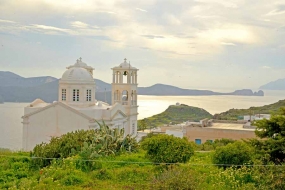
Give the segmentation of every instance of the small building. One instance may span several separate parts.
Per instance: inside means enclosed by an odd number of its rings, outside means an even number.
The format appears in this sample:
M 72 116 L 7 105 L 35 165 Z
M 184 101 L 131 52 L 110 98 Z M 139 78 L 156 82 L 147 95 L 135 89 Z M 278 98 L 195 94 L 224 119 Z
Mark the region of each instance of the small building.
M 226 138 L 236 140 L 244 139 L 255 138 L 255 127 L 250 125 L 250 123 L 243 121 L 228 121 L 208 119 L 204 119 L 199 122 L 186 122 L 182 124 L 165 126 L 161 126 L 161 132 L 164 132 L 166 134 L 171 134 L 178 137 L 179 135 L 183 134 L 183 137 L 186 137 L 189 141 L 193 141 L 197 144 L 200 144 L 218 139 Z
M 271 115 L 269 114 L 257 114 L 253 115 L 247 115 L 243 116 L 243 120 L 248 121 L 252 121 L 266 119 L 270 119 Z
M 102 123 L 104 121 L 110 128 L 124 128 L 126 134 L 137 135 L 137 117 L 138 113 L 137 98 L 137 69 L 131 66 L 126 60 L 118 66 L 113 68 L 112 97 L 112 105 L 96 100 L 95 93 L 95 82 L 93 78 L 93 68 L 84 63 L 81 58 L 75 62 L 75 64 L 68 67 L 59 81 L 58 94 L 58 101 L 54 101 L 53 103 L 47 103 L 39 99 L 37 99 L 28 106 L 24 108 L 23 125 L 23 150 L 28 151 L 33 149 L 35 145 L 44 142 L 48 142 L 52 138 L 73 131 L 82 129 L 86 130 L 99 128 L 98 123 Z
M 213 141 L 217 139 L 221 139 L 224 138 L 236 140 L 244 139 L 255 138 L 255 129 L 253 128 L 246 128 L 245 129 L 244 124 L 236 123 L 213 123 L 212 126 L 206 127 L 197 127 L 187 126 L 185 129 L 185 136 L 190 140 L 188 141 L 193 141 L 197 144 L 205 143 L 207 141 Z

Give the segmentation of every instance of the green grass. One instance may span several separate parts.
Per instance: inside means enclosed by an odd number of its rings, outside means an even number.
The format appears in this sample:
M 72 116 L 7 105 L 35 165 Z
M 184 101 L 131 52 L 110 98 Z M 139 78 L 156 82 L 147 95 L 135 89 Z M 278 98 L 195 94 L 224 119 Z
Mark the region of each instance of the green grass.
M 207 190 L 248 189 L 281 189 L 274 185 L 281 183 L 280 188 L 283 184 L 283 180 L 282 167 L 278 173 L 270 167 L 270 171 L 266 168 L 260 170 L 258 167 L 244 167 L 240 169 L 229 168 L 225 170 L 212 165 L 212 156 L 213 152 L 196 152 L 189 162 L 184 164 L 168 165 L 157 165 L 151 164 L 149 160 L 145 158 L 145 151 L 129 154 L 124 154 L 117 156 L 100 158 L 97 162 L 101 163 L 100 167 L 87 173 L 76 168 L 76 156 L 59 161 L 53 161 L 50 166 L 39 169 L 34 169 L 31 165 L 29 153 L 0 151 L 0 189 L 95 189 L 100 189 L 104 190 L 117 189 L 203 189 Z M 271 176 L 264 175 L 264 171 L 268 171 Z M 274 177 L 274 182 L 270 179 Z

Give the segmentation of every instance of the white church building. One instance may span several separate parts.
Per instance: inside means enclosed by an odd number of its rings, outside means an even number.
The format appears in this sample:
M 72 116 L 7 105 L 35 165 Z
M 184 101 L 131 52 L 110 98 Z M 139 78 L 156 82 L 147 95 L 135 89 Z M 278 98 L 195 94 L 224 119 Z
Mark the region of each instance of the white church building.
M 58 101 L 51 103 L 47 103 L 40 99 L 36 99 L 28 106 L 24 108 L 23 125 L 23 150 L 28 151 L 33 149 L 35 145 L 44 142 L 48 142 L 52 137 L 61 135 L 72 131 L 83 129 L 85 130 L 99 128 L 97 122 L 101 123 L 104 121 L 110 128 L 124 128 L 126 134 L 137 135 L 137 117 L 138 113 L 137 96 L 137 75 L 138 69 L 130 65 L 126 59 L 119 66 L 112 68 L 113 73 L 112 82 L 112 105 L 95 99 L 95 82 L 93 78 L 93 68 L 84 63 L 81 58 L 75 64 L 66 68 L 67 70 L 63 73 L 62 77 L 59 81 Z

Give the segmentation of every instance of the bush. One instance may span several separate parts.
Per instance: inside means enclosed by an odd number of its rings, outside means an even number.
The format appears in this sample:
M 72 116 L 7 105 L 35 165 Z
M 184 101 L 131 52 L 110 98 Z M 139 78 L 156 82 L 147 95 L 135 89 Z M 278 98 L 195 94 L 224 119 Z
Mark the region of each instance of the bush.
M 156 134 L 152 132 L 149 133 L 145 136 L 142 137 L 140 142 L 142 143 L 145 139 L 150 138 L 157 135 L 158 134 Z
M 48 166 L 51 162 L 51 158 L 66 158 L 75 155 L 79 155 L 81 159 L 88 160 L 93 160 L 103 156 L 115 155 L 124 152 L 133 152 L 138 150 L 138 144 L 135 139 L 129 135 L 124 136 L 124 130 L 116 128 L 111 130 L 105 123 L 101 124 L 97 123 L 100 125 L 100 129 L 92 130 L 82 130 L 69 133 L 65 134 L 60 137 L 52 138 L 50 143 L 44 143 L 37 145 L 33 150 L 31 154 L 35 157 L 42 157 L 40 158 L 35 158 L 33 161 L 34 166 L 41 167 Z M 89 164 L 89 162 L 81 162 L 80 164 L 83 168 L 83 170 L 92 170 L 94 164 Z
M 32 158 L 33 157 L 54 158 L 66 158 L 75 154 L 81 151 L 81 147 L 83 146 L 84 142 L 91 143 L 97 131 L 93 130 L 77 130 L 79 131 L 72 132 L 65 134 L 60 137 L 53 137 L 50 141 L 49 143 L 42 143 L 38 145 L 37 144 L 31 153 Z M 36 158 L 34 159 L 33 160 L 33 165 L 37 167 L 44 167 L 50 164 L 51 163 L 51 159 L 46 159 Z
M 187 140 L 176 137 L 163 134 L 158 135 L 151 137 L 153 138 L 148 138 L 144 140 L 141 145 L 143 149 L 146 150 L 146 156 L 151 160 L 154 162 L 161 163 L 183 163 L 187 162 L 194 153 L 194 149 L 191 144 Z
M 162 189 L 160 190 L 168 189 L 187 190 L 197 189 L 198 182 L 196 178 L 197 174 L 192 170 L 188 168 L 174 167 L 167 170 L 166 170 L 158 175 L 152 180 L 151 185 L 151 189 Z
M 213 156 L 213 163 L 215 164 L 219 164 L 220 167 L 224 167 L 225 168 L 234 165 L 242 165 L 251 164 L 253 163 L 252 152 L 253 152 L 252 148 L 245 143 L 240 141 L 235 141 L 237 142 L 231 143 L 223 147 L 218 147 L 214 153 Z

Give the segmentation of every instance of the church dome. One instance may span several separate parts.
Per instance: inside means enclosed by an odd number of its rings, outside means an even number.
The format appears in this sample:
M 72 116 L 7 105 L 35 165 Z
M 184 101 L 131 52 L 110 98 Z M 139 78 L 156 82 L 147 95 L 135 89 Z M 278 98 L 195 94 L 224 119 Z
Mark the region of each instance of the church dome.
M 77 61 L 74 65 L 76 67 L 84 67 L 82 68 L 87 67 L 88 67 L 87 64 L 81 61 Z
M 119 67 L 126 68 L 131 68 L 133 67 L 129 64 L 131 63 L 127 63 L 127 59 L 124 59 L 124 62 L 119 65 Z
M 79 67 L 71 67 L 73 68 L 69 68 L 67 71 L 63 72 L 65 73 L 63 74 L 61 79 L 67 81 L 92 81 L 92 82 L 94 81 L 92 76 L 86 69 Z

